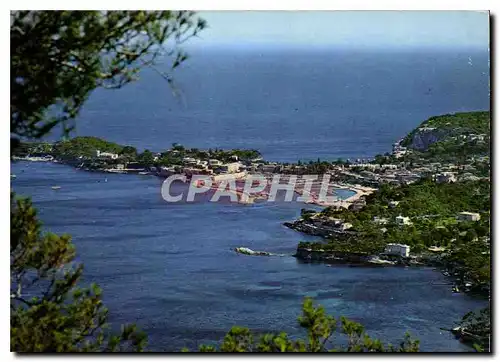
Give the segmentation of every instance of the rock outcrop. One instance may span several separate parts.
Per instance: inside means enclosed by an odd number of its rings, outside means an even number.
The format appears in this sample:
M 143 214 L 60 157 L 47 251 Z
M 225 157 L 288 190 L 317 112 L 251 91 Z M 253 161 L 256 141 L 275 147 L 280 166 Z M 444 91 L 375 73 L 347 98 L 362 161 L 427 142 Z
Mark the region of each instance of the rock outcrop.
M 426 151 L 429 147 L 431 145 L 437 142 L 441 141 L 449 135 L 449 131 L 441 128 L 425 127 L 420 127 L 413 134 L 408 145 L 409 148 L 420 151 Z
M 272 255 L 271 253 L 262 251 L 255 251 L 251 249 L 244 247 L 238 247 L 234 249 L 234 251 L 241 254 L 257 256 L 268 256 Z

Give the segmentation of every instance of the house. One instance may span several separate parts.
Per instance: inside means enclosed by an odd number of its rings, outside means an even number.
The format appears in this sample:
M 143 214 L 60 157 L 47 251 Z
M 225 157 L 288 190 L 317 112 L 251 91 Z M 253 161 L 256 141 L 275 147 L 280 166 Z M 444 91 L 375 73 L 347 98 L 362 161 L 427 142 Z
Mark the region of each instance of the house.
M 411 224 L 410 219 L 409 217 L 404 217 L 400 215 L 395 218 L 395 220 L 396 224 L 401 225 L 409 225 Z
M 374 216 L 373 218 L 373 222 L 377 224 L 384 225 L 388 223 L 388 219 L 379 217 L 378 216 Z
M 442 172 L 444 173 L 437 174 L 435 177 L 435 181 L 438 183 L 449 183 L 456 182 L 456 178 L 454 173 L 450 172 Z
M 467 212 L 462 212 L 457 216 L 457 220 L 460 221 L 479 221 L 480 219 L 480 215 L 479 213 Z
M 343 223 L 339 226 L 339 229 L 343 231 L 344 231 L 352 228 L 352 224 L 350 223 L 345 222 Z
M 432 246 L 428 248 L 429 251 L 434 252 L 443 252 L 447 250 L 445 249 L 447 248 L 443 247 Z
M 230 163 L 220 166 L 220 170 L 223 172 L 232 173 L 238 172 L 239 170 L 240 164 L 237 162 L 233 162 L 235 163 Z
M 201 173 L 199 169 L 192 167 L 185 167 L 182 169 L 182 173 L 184 173 L 186 175 L 196 175 Z
M 406 150 L 402 151 L 402 150 L 398 151 L 393 153 L 393 154 L 396 158 L 400 158 L 404 156 L 407 152 Z
M 366 201 L 364 198 L 360 198 L 360 199 L 353 201 L 351 205 L 349 207 L 350 210 L 358 211 L 364 208 L 365 205 L 366 207 Z
M 481 179 L 481 178 L 474 175 L 470 173 L 464 173 L 466 174 L 462 174 L 459 179 L 462 181 L 477 181 Z
M 196 158 L 188 157 L 184 157 L 183 159 L 183 163 L 187 165 L 195 165 L 199 164 L 200 160 L 194 159 Z
M 262 168 L 262 172 L 267 173 L 273 173 L 275 171 L 276 167 L 277 166 L 273 164 L 269 164 L 267 165 L 262 165 L 261 170 Z
M 176 173 L 176 168 L 174 167 L 168 167 L 162 166 L 160 167 L 159 176 L 166 177 L 167 177 Z
M 389 203 L 389 207 L 394 208 L 398 206 L 400 202 L 401 201 L 390 201 Z
M 410 250 L 410 246 L 404 244 L 388 243 L 385 248 L 384 253 L 388 255 L 396 255 L 405 257 L 409 257 Z
M 100 150 L 96 150 L 96 156 L 97 158 L 106 159 L 117 159 L 119 156 L 120 155 L 112 153 L 106 152 L 101 152 Z
M 221 166 L 223 164 L 222 161 L 215 159 L 209 159 L 208 164 L 211 166 Z
M 475 140 L 480 141 L 484 141 L 484 140 L 486 136 L 485 134 L 470 134 L 467 136 L 467 140 L 469 141 L 473 141 Z

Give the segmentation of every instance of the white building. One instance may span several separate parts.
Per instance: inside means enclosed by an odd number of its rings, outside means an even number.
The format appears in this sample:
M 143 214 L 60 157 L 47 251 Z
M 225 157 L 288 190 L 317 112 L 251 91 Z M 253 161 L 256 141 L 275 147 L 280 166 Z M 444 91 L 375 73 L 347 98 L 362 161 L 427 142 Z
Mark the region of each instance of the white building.
M 442 172 L 444 173 L 437 174 L 435 177 L 435 181 L 438 183 L 449 183 L 456 182 L 456 177 L 454 173 L 450 172 Z
M 120 155 L 112 153 L 106 152 L 101 152 L 100 150 L 96 150 L 96 155 L 98 158 L 109 159 L 117 159 L 119 156 Z
M 177 171 L 175 167 L 169 167 L 161 166 L 159 171 L 159 175 L 163 177 L 167 177 L 176 173 L 176 171 Z
M 373 222 L 377 224 L 384 225 L 388 223 L 388 220 L 385 218 L 383 218 L 376 216 L 373 217 Z
M 231 163 L 225 164 L 220 167 L 223 172 L 232 173 L 238 172 L 240 164 L 237 162 L 233 162 L 235 163 Z
M 406 150 L 400 150 L 393 153 L 393 154 L 396 158 L 400 158 L 404 156 L 407 152 Z
M 209 159 L 209 161 L 208 162 L 210 166 L 221 166 L 223 164 L 222 161 L 221 161 L 217 159 Z
M 405 257 L 409 257 L 410 251 L 410 246 L 403 244 L 390 243 L 386 245 L 384 252 L 389 255 L 397 255 Z
M 462 212 L 457 216 L 457 220 L 462 221 L 479 221 L 480 219 L 480 215 L 479 213 L 467 212 Z
M 409 217 L 404 217 L 400 215 L 395 218 L 395 220 L 396 224 L 401 225 L 409 225 L 411 224 L 410 219 Z
M 199 164 L 200 160 L 190 157 L 184 157 L 183 159 L 183 163 L 187 165 L 195 165 Z
M 352 224 L 347 222 L 343 222 L 340 226 L 340 230 L 344 231 L 352 228 Z

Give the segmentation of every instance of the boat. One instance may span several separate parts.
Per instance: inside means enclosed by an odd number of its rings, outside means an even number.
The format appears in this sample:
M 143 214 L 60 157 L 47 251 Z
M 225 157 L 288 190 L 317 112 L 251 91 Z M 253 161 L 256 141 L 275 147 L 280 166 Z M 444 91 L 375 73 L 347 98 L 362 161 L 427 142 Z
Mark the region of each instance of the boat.
M 11 178 L 13 178 L 13 179 L 17 177 L 15 174 L 11 174 Z
M 55 190 L 61 189 L 61 186 L 52 186 L 52 189 Z
M 455 286 L 452 288 L 452 292 L 455 293 L 460 293 L 460 291 L 458 287 L 459 286 Z

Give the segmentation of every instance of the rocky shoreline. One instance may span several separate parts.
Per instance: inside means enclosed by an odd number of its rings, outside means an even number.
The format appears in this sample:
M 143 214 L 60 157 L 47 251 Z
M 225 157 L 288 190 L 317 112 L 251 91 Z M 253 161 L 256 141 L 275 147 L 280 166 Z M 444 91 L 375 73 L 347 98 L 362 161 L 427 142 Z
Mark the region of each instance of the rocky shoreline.
M 377 255 L 371 255 L 367 253 L 355 252 L 346 252 L 320 249 L 314 250 L 311 248 L 303 247 L 299 246 L 294 256 L 298 259 L 305 262 L 320 262 L 332 264 L 348 264 L 354 266 L 400 266 L 430 266 L 437 267 L 441 262 L 437 259 L 433 260 L 422 256 L 416 257 L 412 257 L 390 256 L 381 254 Z

